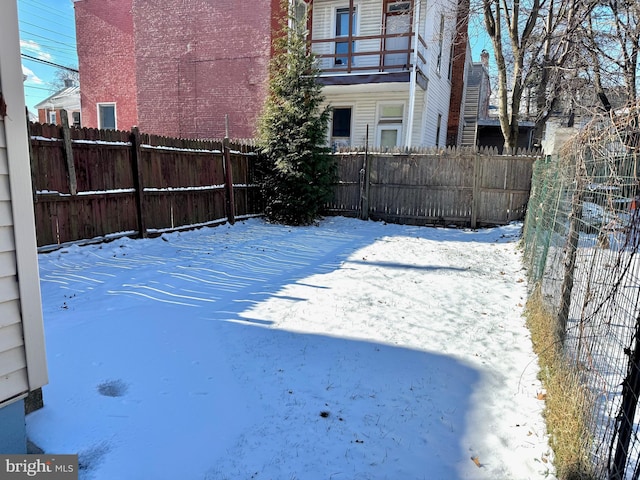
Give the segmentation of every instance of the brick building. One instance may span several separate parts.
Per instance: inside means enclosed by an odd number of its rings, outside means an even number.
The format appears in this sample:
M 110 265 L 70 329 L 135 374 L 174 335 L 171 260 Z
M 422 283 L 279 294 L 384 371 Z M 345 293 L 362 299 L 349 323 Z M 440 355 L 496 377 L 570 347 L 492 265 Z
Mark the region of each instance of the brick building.
M 192 138 L 217 138 L 225 134 L 225 115 L 229 115 L 230 137 L 254 137 L 255 123 L 263 105 L 274 25 L 279 17 L 279 0 L 260 0 L 253 3 L 224 0 L 75 0 L 75 9 L 83 126 L 90 127 L 128 129 L 135 124 L 145 132 L 163 135 Z

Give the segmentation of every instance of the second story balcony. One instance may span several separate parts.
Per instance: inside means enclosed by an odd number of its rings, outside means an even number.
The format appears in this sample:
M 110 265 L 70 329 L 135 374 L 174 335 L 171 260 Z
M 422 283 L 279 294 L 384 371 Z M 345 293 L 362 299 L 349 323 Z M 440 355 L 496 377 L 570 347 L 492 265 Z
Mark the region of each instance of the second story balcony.
M 415 32 L 417 23 L 419 32 L 421 21 L 416 22 L 416 15 L 421 16 L 413 1 L 379 0 L 355 4 L 354 0 L 345 0 L 343 4 L 335 0 L 316 0 L 310 2 L 312 6 L 309 22 L 311 51 L 317 56 L 322 73 L 321 82 L 329 85 L 394 82 L 409 82 L 411 72 L 415 64 L 417 71 L 417 83 L 426 89 L 427 44 L 421 35 Z

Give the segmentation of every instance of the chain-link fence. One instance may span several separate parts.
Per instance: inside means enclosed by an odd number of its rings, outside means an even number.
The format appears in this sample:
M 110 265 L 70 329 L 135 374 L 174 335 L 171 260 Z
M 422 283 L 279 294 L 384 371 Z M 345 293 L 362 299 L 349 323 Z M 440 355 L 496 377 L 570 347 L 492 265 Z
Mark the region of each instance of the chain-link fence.
M 530 284 L 539 287 L 545 307 L 556 316 L 556 338 L 561 347 L 564 361 L 576 372 L 584 388 L 589 438 L 582 439 L 589 453 L 595 477 L 613 479 L 640 478 L 640 412 L 636 412 L 640 388 L 640 265 L 638 251 L 640 240 L 640 201 L 638 183 L 640 132 L 638 121 L 640 108 L 595 120 L 564 146 L 560 153 L 538 161 L 534 167 L 532 190 L 524 232 L 525 257 L 530 273 Z

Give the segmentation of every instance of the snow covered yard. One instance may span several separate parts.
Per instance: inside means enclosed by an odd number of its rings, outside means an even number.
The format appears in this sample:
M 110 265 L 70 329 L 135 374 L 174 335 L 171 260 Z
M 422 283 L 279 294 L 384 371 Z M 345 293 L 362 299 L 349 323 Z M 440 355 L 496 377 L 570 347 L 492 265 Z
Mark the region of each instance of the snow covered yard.
M 292 229 L 255 220 L 145 240 L 123 239 L 101 245 L 68 248 L 39 256 L 51 384 L 44 388 L 45 408 L 28 416 L 28 436 L 48 453 L 80 453 L 81 479 L 115 480 L 212 479 L 350 479 L 538 479 L 554 477 L 543 418 L 537 362 L 521 315 L 527 288 L 516 244 L 520 224 L 477 232 L 389 225 L 337 217 L 325 219 L 317 226 Z

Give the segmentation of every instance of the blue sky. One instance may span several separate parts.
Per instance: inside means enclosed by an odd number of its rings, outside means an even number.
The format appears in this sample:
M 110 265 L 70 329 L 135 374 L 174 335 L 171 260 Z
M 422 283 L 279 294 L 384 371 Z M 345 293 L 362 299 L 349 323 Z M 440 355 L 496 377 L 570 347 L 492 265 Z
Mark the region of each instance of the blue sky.
M 52 94 L 57 89 L 52 85 L 58 68 L 43 62 L 61 65 L 66 67 L 77 68 L 78 63 L 76 49 L 75 32 L 74 9 L 72 0 L 17 0 L 19 20 L 20 42 L 22 58 L 23 72 L 28 77 L 24 83 L 26 102 L 27 106 L 31 112 L 36 113 L 33 106 Z M 25 58 L 25 55 L 36 59 Z

